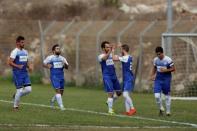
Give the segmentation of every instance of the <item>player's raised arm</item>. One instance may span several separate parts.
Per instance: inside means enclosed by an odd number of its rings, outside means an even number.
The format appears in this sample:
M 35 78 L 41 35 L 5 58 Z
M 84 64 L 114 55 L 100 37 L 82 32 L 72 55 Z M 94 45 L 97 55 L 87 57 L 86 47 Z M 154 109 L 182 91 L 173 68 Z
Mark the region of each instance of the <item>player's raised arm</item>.
M 115 47 L 113 45 L 112 51 L 112 55 L 113 61 L 119 61 L 119 56 L 117 55 L 115 55 L 114 51 L 115 53 Z
M 104 48 L 109 48 L 109 50 L 105 55 L 104 53 L 101 59 L 103 60 L 107 60 L 110 55 L 112 50 L 111 47 L 106 47 Z

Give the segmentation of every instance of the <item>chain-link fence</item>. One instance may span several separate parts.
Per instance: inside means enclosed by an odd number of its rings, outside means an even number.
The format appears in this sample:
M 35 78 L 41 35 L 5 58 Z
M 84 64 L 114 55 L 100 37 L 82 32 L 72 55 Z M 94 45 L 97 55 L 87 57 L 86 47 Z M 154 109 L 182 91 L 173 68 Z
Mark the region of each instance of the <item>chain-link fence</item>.
M 62 55 L 66 57 L 70 65 L 69 70 L 65 72 L 66 82 L 74 82 L 78 85 L 88 84 L 91 85 L 98 85 L 102 83 L 101 69 L 97 57 L 101 52 L 100 43 L 105 40 L 116 43 L 120 42 L 128 44 L 130 47 L 130 54 L 134 57 L 133 71 L 136 76 L 136 90 L 151 90 L 152 82 L 147 78 L 149 77 L 152 65 L 152 60 L 155 54 L 154 51 L 155 47 L 161 45 L 161 34 L 166 31 L 166 21 L 118 21 L 114 20 L 110 21 L 39 21 L 24 21 L 4 20 L 0 20 L 0 40 L 1 64 L 2 68 L 0 70 L 1 75 L 5 75 L 10 73 L 10 68 L 7 69 L 6 60 L 9 55 L 11 50 L 15 47 L 15 38 L 19 35 L 23 35 L 26 39 L 27 42 L 26 47 L 29 51 L 30 56 L 33 58 L 34 66 L 34 72 L 42 72 L 43 78 L 48 76 L 48 71 L 42 67 L 42 62 L 45 57 L 51 53 L 51 47 L 56 43 L 60 43 L 62 50 Z M 173 30 L 177 32 L 190 32 L 196 25 L 196 21 L 185 21 L 180 19 L 174 22 Z M 121 79 L 121 67 L 120 63 L 116 63 L 116 69 L 119 79 Z M 121 53 L 118 50 L 117 53 Z

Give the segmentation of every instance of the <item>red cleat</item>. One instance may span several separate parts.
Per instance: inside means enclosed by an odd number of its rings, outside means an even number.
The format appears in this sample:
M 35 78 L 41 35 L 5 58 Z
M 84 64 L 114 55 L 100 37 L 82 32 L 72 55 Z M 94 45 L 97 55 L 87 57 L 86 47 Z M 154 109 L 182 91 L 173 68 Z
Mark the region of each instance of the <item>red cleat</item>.
M 136 114 L 136 109 L 134 108 L 135 109 L 130 109 L 129 113 L 128 111 L 127 114 L 128 116 L 132 116 L 132 115 Z

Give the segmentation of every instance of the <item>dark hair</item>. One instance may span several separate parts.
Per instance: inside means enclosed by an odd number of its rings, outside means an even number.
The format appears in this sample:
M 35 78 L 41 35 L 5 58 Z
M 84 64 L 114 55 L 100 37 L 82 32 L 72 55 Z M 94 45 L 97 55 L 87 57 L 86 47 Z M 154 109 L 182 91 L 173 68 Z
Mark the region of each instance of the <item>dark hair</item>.
M 52 47 L 52 51 L 54 51 L 56 47 L 60 47 L 58 46 L 60 45 L 56 44 Z
M 18 36 L 16 39 L 16 42 L 21 42 L 19 41 L 24 40 L 26 39 L 22 36 Z
M 155 53 L 160 53 L 158 52 L 163 53 L 163 48 L 160 46 L 158 46 L 157 48 L 156 46 Z
M 129 52 L 129 46 L 126 44 L 124 44 L 120 47 L 123 47 L 121 48 L 127 52 Z
M 101 44 L 101 47 L 102 49 L 105 48 L 106 43 L 107 44 L 111 44 L 107 41 L 103 41 Z

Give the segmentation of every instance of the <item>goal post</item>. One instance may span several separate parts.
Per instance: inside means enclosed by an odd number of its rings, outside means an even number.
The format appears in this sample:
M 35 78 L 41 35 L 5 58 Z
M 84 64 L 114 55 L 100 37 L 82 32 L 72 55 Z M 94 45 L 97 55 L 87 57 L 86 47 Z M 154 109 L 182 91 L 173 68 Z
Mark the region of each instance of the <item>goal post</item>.
M 171 86 L 171 93 L 173 97 L 171 98 L 176 99 L 180 99 L 197 100 L 197 33 L 163 33 L 162 36 L 161 40 L 162 42 L 162 46 L 166 55 L 172 58 L 175 64 L 176 71 L 173 74 Z M 167 42 L 170 38 L 171 42 Z

